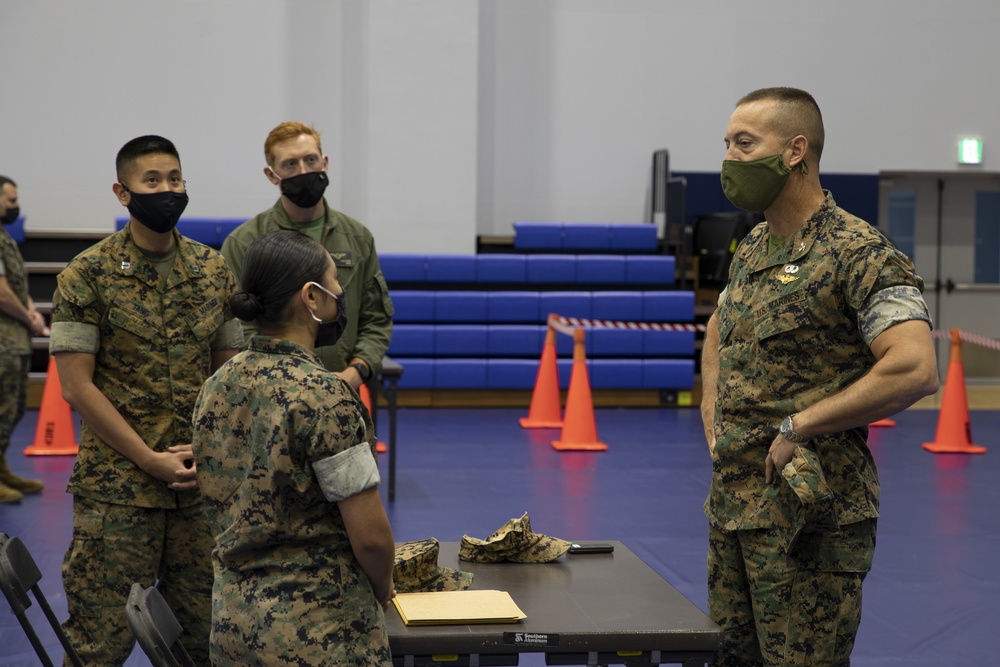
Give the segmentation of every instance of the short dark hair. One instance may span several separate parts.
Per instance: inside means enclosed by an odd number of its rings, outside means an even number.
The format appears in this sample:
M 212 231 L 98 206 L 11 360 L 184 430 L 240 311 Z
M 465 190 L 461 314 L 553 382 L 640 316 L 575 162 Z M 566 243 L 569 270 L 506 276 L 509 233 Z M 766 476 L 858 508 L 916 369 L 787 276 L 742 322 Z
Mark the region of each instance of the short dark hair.
M 283 323 L 290 300 L 306 283 L 313 281 L 321 284 L 330 262 L 329 252 L 319 243 L 310 237 L 293 230 L 276 230 L 260 236 L 249 245 L 244 257 L 240 278 L 240 289 L 230 298 L 230 306 L 234 315 L 240 319 L 266 325 L 279 325 Z
M 0 188 L 7 184 L 9 184 L 16 188 L 17 184 L 10 178 L 2 175 L 0 175 Z
M 779 113 L 774 120 L 777 129 L 789 135 L 803 134 L 807 138 L 818 163 L 824 147 L 825 133 L 821 112 L 817 103 L 813 96 L 804 90 L 790 87 L 770 87 L 756 90 L 744 96 L 737 102 L 736 107 L 756 101 L 773 101 L 779 104 Z
M 128 171 L 132 169 L 139 158 L 146 155 L 155 154 L 167 154 L 175 157 L 180 162 L 179 153 L 172 142 L 158 135 L 144 135 L 131 140 L 124 145 L 119 151 L 116 158 L 116 169 L 118 181 L 124 181 Z

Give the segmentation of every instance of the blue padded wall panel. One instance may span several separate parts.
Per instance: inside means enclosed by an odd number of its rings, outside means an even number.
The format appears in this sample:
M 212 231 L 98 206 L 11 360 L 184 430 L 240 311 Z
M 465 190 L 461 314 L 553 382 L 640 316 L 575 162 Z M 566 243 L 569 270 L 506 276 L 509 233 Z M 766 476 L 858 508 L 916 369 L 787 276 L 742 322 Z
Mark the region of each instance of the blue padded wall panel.
M 439 291 L 434 293 L 434 322 L 459 322 L 480 323 L 486 321 L 486 303 L 485 292 L 479 291 Z
M 422 255 L 388 253 L 390 254 L 379 254 L 378 258 L 383 275 L 386 281 L 424 282 L 426 278 L 426 257 Z
M 563 231 L 561 223 L 532 222 L 513 222 L 515 232 L 514 247 L 520 249 L 562 249 L 562 237 Z
M 466 325 L 441 325 L 436 326 L 435 333 L 434 352 L 436 357 L 482 357 L 487 355 L 488 326 L 476 324 Z
M 642 355 L 648 357 L 679 356 L 693 356 L 695 352 L 695 331 L 688 331 L 649 330 L 642 332 Z
M 643 305 L 642 292 L 618 291 L 609 291 L 607 292 L 594 292 L 592 299 L 592 318 L 599 320 L 630 321 L 638 321 L 642 319 Z
M 648 359 L 643 361 L 643 372 L 641 385 L 635 385 L 643 388 L 656 389 L 689 389 L 693 387 L 695 363 L 694 359 Z
M 588 361 L 588 374 L 591 388 L 598 389 L 618 389 L 639 387 L 642 380 L 643 365 L 645 361 L 637 359 L 596 359 Z
M 547 316 L 540 311 L 540 297 L 538 292 L 502 291 L 487 291 L 486 295 L 487 309 L 487 321 L 492 323 L 499 322 L 517 322 L 532 323 L 544 321 Z
M 476 281 L 495 283 L 524 283 L 527 277 L 527 264 L 525 255 L 513 254 L 482 254 L 475 256 L 476 268 Z
M 412 356 L 433 356 L 435 352 L 435 326 L 427 324 L 394 324 L 388 354 L 393 357 Z
M 487 337 L 487 349 L 486 356 L 493 357 L 515 357 L 540 358 L 543 350 L 546 333 L 546 327 L 541 325 L 493 325 L 488 328 Z
M 674 256 L 658 255 L 628 255 L 625 259 L 625 282 L 631 284 L 672 285 L 675 281 L 675 260 Z
M 527 359 L 488 359 L 487 364 L 487 387 L 493 389 L 532 389 L 536 380 L 539 361 Z
M 4 227 L 4 228 L 16 243 L 20 244 L 24 243 L 26 239 L 24 229 L 25 216 L 21 215 L 12 223 Z
M 556 335 L 556 346 L 557 356 L 561 358 L 571 358 L 573 354 L 575 342 L 573 336 L 557 332 Z
M 576 279 L 576 255 L 559 255 L 539 254 L 526 256 L 527 266 L 527 282 L 532 283 L 573 283 Z
M 621 284 L 625 282 L 625 265 L 626 255 L 581 255 L 576 257 L 576 282 L 584 284 Z
M 610 248 L 611 237 L 608 224 L 598 223 L 562 223 L 563 230 L 562 249 L 567 250 L 606 250 Z
M 487 386 L 486 359 L 436 359 L 434 370 L 434 389 L 449 389 L 470 388 L 479 389 Z
M 426 275 L 428 281 L 437 282 L 474 282 L 476 277 L 476 266 L 475 255 L 427 254 Z
M 409 389 L 413 388 L 422 389 L 429 389 L 434 388 L 434 370 L 438 360 L 425 358 L 394 358 L 394 360 L 403 366 L 405 371 L 400 377 L 398 381 L 398 387 L 402 389 Z
M 695 304 L 694 291 L 646 291 L 641 293 L 643 301 L 642 312 L 642 320 L 650 322 L 673 323 L 693 322 L 695 318 Z
M 435 292 L 423 290 L 401 290 L 397 291 L 390 291 L 390 296 L 393 304 L 394 312 L 393 319 L 394 323 L 433 322 L 435 318 L 434 314 Z
M 649 223 L 624 223 L 609 225 L 610 237 L 610 248 L 614 250 L 637 250 L 654 251 L 658 248 L 657 229 L 655 224 Z
M 643 354 L 643 331 L 630 329 L 617 329 L 595 328 L 587 331 L 586 347 L 588 358 L 597 357 L 638 357 Z
M 572 359 L 557 359 L 557 373 L 559 380 L 559 387 L 563 390 L 567 390 L 570 382 L 573 364 Z M 566 338 L 566 336 L 559 336 L 559 338 Z
M 540 313 L 542 321 L 547 321 L 548 315 L 554 313 L 564 317 L 591 318 L 593 309 L 592 304 L 592 292 L 586 291 L 577 292 L 553 291 L 553 292 L 539 292 Z

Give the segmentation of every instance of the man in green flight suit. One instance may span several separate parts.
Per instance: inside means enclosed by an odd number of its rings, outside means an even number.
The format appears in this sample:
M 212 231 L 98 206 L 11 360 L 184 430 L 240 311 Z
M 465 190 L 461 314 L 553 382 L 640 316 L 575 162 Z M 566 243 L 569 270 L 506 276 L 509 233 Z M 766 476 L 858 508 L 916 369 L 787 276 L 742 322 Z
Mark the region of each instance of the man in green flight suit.
M 222 253 L 239 280 L 246 249 L 252 241 L 265 233 L 279 229 L 296 230 L 320 242 L 332 255 L 347 301 L 347 328 L 336 345 L 316 348 L 317 353 L 327 369 L 335 372 L 357 390 L 378 369 L 391 340 L 393 308 L 380 267 L 372 234 L 364 225 L 329 206 L 323 196 L 329 181 L 327 174 L 329 159 L 322 151 L 319 134 L 313 128 L 298 122 L 285 122 L 274 128 L 267 137 L 264 148 L 266 163 L 264 174 L 271 183 L 279 187 L 282 195 L 273 207 L 242 224 L 227 237 L 222 246 Z M 255 332 L 253 323 L 244 323 L 246 338 Z
M 74 495 L 73 538 L 62 565 L 69 615 L 63 627 L 85 664 L 103 667 L 124 664 L 135 644 L 125 616 L 125 605 L 132 583 L 157 584 L 186 632 L 184 644 L 199 665 L 208 664 L 213 576 L 211 562 L 212 539 L 201 506 L 191 445 L 193 407 L 204 380 L 242 347 L 242 330 L 227 306 L 236 286 L 234 277 L 219 252 L 182 236 L 174 228 L 188 200 L 176 147 L 163 137 L 149 135 L 130 140 L 118 152 L 113 190 L 120 204 L 128 208 L 130 219 L 125 228 L 77 256 L 59 275 L 53 302 L 51 353 L 55 355 L 65 398 L 82 416 L 80 449 L 67 490 Z

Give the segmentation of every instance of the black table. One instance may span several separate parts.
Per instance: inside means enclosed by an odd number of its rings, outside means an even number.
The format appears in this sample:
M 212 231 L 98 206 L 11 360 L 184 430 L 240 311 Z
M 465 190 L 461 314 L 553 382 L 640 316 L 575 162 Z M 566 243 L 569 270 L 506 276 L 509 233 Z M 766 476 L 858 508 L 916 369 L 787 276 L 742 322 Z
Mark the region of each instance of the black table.
M 709 664 L 722 638 L 722 629 L 620 542 L 613 542 L 613 554 L 564 555 L 551 564 L 480 564 L 457 561 L 458 542 L 441 543 L 438 564 L 475 573 L 472 589 L 506 590 L 528 618 L 516 624 L 405 626 L 394 607 L 385 612 L 394 665 L 405 667 L 424 665 L 517 665 L 519 653 L 544 653 L 547 665 L 592 665 L 623 664 L 634 666 L 677 662 L 689 666 Z
M 377 431 L 378 398 L 381 393 L 386 397 L 388 410 L 389 432 L 387 442 L 389 461 L 388 501 L 394 501 L 395 495 L 396 449 L 397 387 L 398 381 L 403 372 L 404 367 L 387 356 L 383 356 L 380 372 L 371 378 L 368 383 L 369 389 L 372 395 L 371 406 L 371 415 Z

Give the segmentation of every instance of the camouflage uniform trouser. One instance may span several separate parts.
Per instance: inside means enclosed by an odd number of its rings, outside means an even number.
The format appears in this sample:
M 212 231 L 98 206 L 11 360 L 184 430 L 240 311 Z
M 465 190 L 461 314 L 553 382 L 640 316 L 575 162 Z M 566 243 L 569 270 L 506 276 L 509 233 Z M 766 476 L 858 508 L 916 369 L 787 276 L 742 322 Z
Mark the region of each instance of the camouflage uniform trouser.
M 73 540 L 63 562 L 63 580 L 70 615 L 62 627 L 86 665 L 96 667 L 122 666 L 136 645 L 125 615 L 126 602 L 132 584 L 137 582 L 146 587 L 156 583 L 184 630 L 180 640 L 197 665 L 209 665 L 209 639 L 211 623 L 211 598 L 213 578 L 211 559 L 212 540 L 200 504 L 189 508 L 170 510 L 133 507 L 106 503 L 74 495 Z
M 862 583 L 871 565 L 874 550 L 876 521 L 872 519 L 840 527 L 838 532 L 803 534 L 789 555 L 779 547 L 780 536 L 772 529 L 726 531 L 710 526 L 708 562 L 708 615 L 724 629 L 725 636 L 714 662 L 716 667 L 773 665 L 812 667 L 848 665 L 861 618 Z
M 10 354 L 0 354 L 0 460 L 4 457 L 9 446 L 12 433 L 24 414 L 26 402 L 30 357 L 26 355 Z

